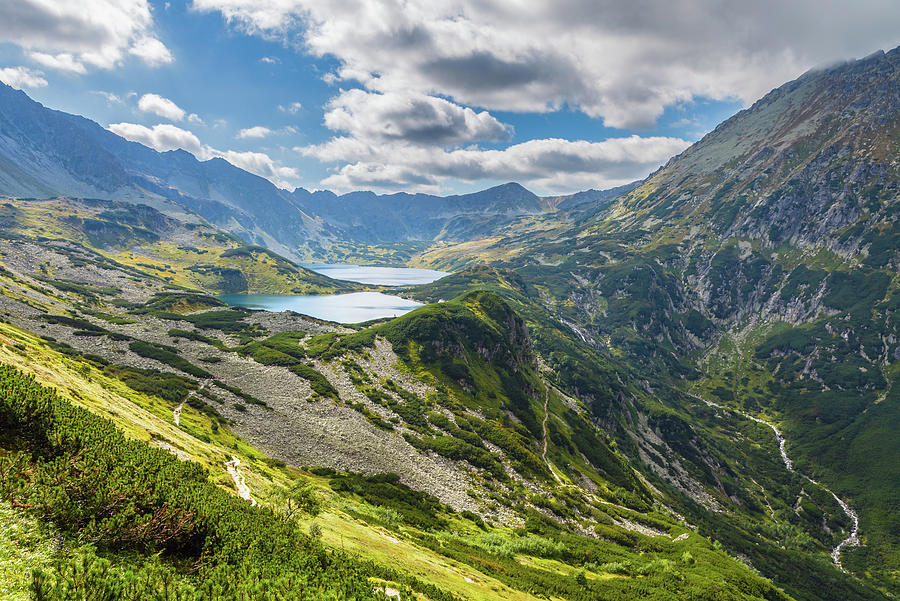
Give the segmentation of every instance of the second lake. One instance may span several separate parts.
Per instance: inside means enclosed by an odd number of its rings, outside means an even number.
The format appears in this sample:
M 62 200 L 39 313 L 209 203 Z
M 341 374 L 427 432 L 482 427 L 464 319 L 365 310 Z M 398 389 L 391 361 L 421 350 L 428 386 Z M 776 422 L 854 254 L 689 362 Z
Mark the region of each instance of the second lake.
M 448 272 L 426 269 L 395 267 L 371 266 L 364 266 L 349 264 L 337 264 L 309 263 L 302 266 L 306 268 L 325 276 L 335 279 L 373 285 L 399 286 L 427 284 L 448 275 Z

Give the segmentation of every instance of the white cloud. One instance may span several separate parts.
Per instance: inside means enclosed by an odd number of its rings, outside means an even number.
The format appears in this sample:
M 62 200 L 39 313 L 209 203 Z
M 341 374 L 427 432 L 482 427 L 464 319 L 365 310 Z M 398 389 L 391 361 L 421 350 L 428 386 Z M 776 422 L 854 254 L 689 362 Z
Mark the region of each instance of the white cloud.
M 136 56 L 141 59 L 150 66 L 158 66 L 170 63 L 174 61 L 174 57 L 167 47 L 158 39 L 148 36 L 144 36 L 136 41 L 129 49 L 129 54 Z
M 663 11 L 653 2 L 608 0 L 534 0 L 526 3 L 497 0 L 457 0 L 450 3 L 425 0 L 270 0 L 191 0 L 194 10 L 220 13 L 228 23 L 247 34 L 277 40 L 308 54 L 333 57 L 338 65 L 322 77 L 326 83 L 361 89 L 338 90 L 325 108 L 324 124 L 338 135 L 325 143 L 298 149 L 305 154 L 335 164 L 336 171 L 321 183 L 345 190 L 365 187 L 434 189 L 452 180 L 467 182 L 516 179 L 550 192 L 621 184 L 644 175 L 689 144 L 684 140 L 659 137 L 627 137 L 603 141 L 533 140 L 498 150 L 466 145 L 509 140 L 511 131 L 490 112 L 550 112 L 575 109 L 619 129 L 651 127 L 665 109 L 700 98 L 749 102 L 809 68 L 896 45 L 900 28 L 900 4 L 894 0 L 811 0 L 735 2 L 716 0 L 670 0 Z
M 43 66 L 48 68 L 82 74 L 86 72 L 85 66 L 70 53 L 60 53 L 55 55 L 39 52 L 30 52 L 29 57 Z
M 204 121 L 195 113 L 190 113 L 192 114 L 187 115 L 187 122 L 199 125 L 204 125 Z
M 180 121 L 184 119 L 187 112 L 169 99 L 156 94 L 145 94 L 138 100 L 138 107 L 141 111 L 152 113 L 173 121 Z
M 265 56 L 261 58 L 260 57 L 259 61 L 266 64 L 277 64 L 281 62 L 277 57 Z
M 278 110 L 284 112 L 290 113 L 291 114 L 295 114 L 299 112 L 302 108 L 302 104 L 299 102 L 292 102 L 286 106 L 278 105 Z
M 404 141 L 416 144 L 435 145 L 455 144 L 482 140 L 493 141 L 508 140 L 511 136 L 511 128 L 502 124 L 486 111 L 477 112 L 440 98 L 418 94 L 374 93 L 358 89 L 353 89 L 342 92 L 327 104 L 324 122 L 329 129 L 348 133 L 353 137 L 372 142 L 395 141 Z
M 271 129 L 263 126 L 256 126 L 244 129 L 241 129 L 236 138 L 243 139 L 261 139 L 273 133 Z
M 114 104 L 122 104 L 123 102 L 122 98 L 116 94 L 109 92 L 100 90 L 96 90 L 91 92 L 91 93 L 99 95 L 106 99 L 107 103 L 111 105 Z
M 527 3 L 496 0 L 460 0 L 451 3 L 422 0 L 344 0 L 338 3 L 315 0 L 192 0 L 195 10 L 219 12 L 231 23 L 250 34 L 281 39 L 315 55 L 336 57 L 340 65 L 331 78 L 360 81 L 369 91 L 411 93 L 450 98 L 460 104 L 494 110 L 545 112 L 568 106 L 604 120 L 606 125 L 617 127 L 649 126 L 671 104 L 700 96 L 716 99 L 738 98 L 748 102 L 813 66 L 897 45 L 900 26 L 900 4 L 894 0 L 811 0 L 740 2 L 713 0 L 670 0 L 663 9 L 651 2 L 623 2 L 616 0 L 535 0 Z
M 0 68 L 0 81 L 1 81 L 14 88 L 20 89 L 24 87 L 31 88 L 47 87 L 48 82 L 43 76 L 43 72 L 30 69 L 22 66 L 12 67 Z
M 266 154 L 258 152 L 219 151 L 209 148 L 210 156 L 220 157 L 242 169 L 270 180 L 276 185 L 283 188 L 287 188 L 291 186 L 287 180 L 295 180 L 299 177 L 296 168 L 280 166 Z
M 572 192 L 579 189 L 616 186 L 642 177 L 688 146 L 689 142 L 676 138 L 631 136 L 596 142 L 555 139 L 533 140 L 510 146 L 502 150 L 484 149 L 471 143 L 483 140 L 500 141 L 509 139 L 510 129 L 485 111 L 479 113 L 441 98 L 412 94 L 376 93 L 355 89 L 342 92 L 328 103 L 324 121 L 327 128 L 344 133 L 321 144 L 294 148 L 304 155 L 340 165 L 336 172 L 322 181 L 322 185 L 344 191 L 359 189 L 438 191 L 450 180 L 471 183 L 515 180 L 546 193 Z
M 182 149 L 194 154 L 199 160 L 208 160 L 214 158 L 222 158 L 242 169 L 270 180 L 274 184 L 283 188 L 291 187 L 289 180 L 295 180 L 299 177 L 296 169 L 280 165 L 265 153 L 257 152 L 242 152 L 230 150 L 219 150 L 207 145 L 202 144 L 198 137 L 190 131 L 170 124 L 159 124 L 149 127 L 138 124 L 124 122 L 109 125 L 108 130 L 130 141 L 138 142 L 161 152 L 178 149 Z
M 159 124 L 149 127 L 132 123 L 123 122 L 109 125 L 108 129 L 114 133 L 128 140 L 138 142 L 161 152 L 171 150 L 182 149 L 199 156 L 204 154 L 205 148 L 196 135 L 189 131 L 170 124 Z
M 641 178 L 689 145 L 689 141 L 668 137 L 642 137 L 634 135 L 595 142 L 552 139 L 535 140 L 513 145 L 501 150 L 487 150 L 475 147 L 448 150 L 401 144 L 366 145 L 353 138 L 336 138 L 322 145 L 297 148 L 301 153 L 327 161 L 350 161 L 320 183 L 326 186 L 341 190 L 376 188 L 388 190 L 407 189 L 434 189 L 450 179 L 469 183 L 517 180 L 542 193 L 567 193 L 586 188 L 609 188 Z
M 0 42 L 17 44 L 43 65 L 56 60 L 52 68 L 63 68 L 76 73 L 84 72 L 88 67 L 110 69 L 120 64 L 127 55 L 134 55 L 152 66 L 172 61 L 171 53 L 155 35 L 153 18 L 148 0 L 17 0 L 0 3 Z

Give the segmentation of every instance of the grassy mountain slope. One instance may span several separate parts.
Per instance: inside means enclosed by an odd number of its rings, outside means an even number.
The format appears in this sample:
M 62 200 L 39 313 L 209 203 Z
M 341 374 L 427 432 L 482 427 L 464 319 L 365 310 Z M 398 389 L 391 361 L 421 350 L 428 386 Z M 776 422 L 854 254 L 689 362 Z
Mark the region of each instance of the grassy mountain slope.
M 840 554 L 842 566 L 877 588 L 897 594 L 898 565 L 895 513 L 898 420 L 894 383 L 899 355 L 895 318 L 899 238 L 895 237 L 898 193 L 898 50 L 806 75 L 778 89 L 722 125 L 633 190 L 607 204 L 572 218 L 557 213 L 503 229 L 487 239 L 433 249 L 421 256 L 422 265 L 470 268 L 411 294 L 435 300 L 487 285 L 522 306 L 541 355 L 558 374 L 566 374 L 566 356 L 552 356 L 554 333 L 565 334 L 571 345 L 591 347 L 567 356 L 593 355 L 595 375 L 614 364 L 622 383 L 605 396 L 600 381 L 575 381 L 583 367 L 570 371 L 564 390 L 607 400 L 592 408 L 596 419 L 618 423 L 619 445 L 669 486 L 728 516 L 691 514 L 722 533 L 733 527 L 732 550 L 749 555 L 763 539 L 827 563 L 828 552 L 848 535 L 853 524 L 828 493 L 783 468 L 770 430 L 733 412 L 706 408 L 701 398 L 776 424 L 787 437 L 786 448 L 799 471 L 827 485 L 859 512 L 862 546 L 845 546 Z M 667 444 L 677 462 L 652 447 Z M 766 575 L 792 570 L 770 563 Z M 810 569 L 829 581 L 826 566 Z M 687 478 L 674 464 L 684 463 Z
M 659 348 L 623 325 L 598 333 L 594 326 L 572 326 L 549 318 L 537 295 L 528 292 L 533 285 L 517 272 L 486 269 L 457 274 L 416 291 L 423 298 L 435 299 L 452 295 L 458 287 L 489 287 L 515 303 L 523 303 L 522 314 L 534 321 L 535 348 L 545 357 L 556 385 L 563 390 L 576 390 L 588 410 L 584 416 L 609 432 L 662 494 L 667 504 L 684 514 L 704 532 L 722 541 L 798 598 L 879 598 L 874 590 L 844 578 L 831 563 L 829 552 L 848 533 L 851 525 L 838 504 L 824 490 L 809 487 L 802 478 L 786 470 L 770 428 L 734 414 L 712 409 L 690 393 L 684 382 L 701 382 L 698 392 L 706 394 L 709 388 L 723 394 L 718 386 L 706 387 L 698 377 L 702 372 L 669 350 Z M 795 510 L 797 498 L 809 502 L 808 512 Z M 616 323 L 612 309 L 606 314 Z M 726 402 L 717 396 L 709 395 L 717 402 Z M 638 289 L 650 294 L 653 287 Z M 578 332 L 591 339 L 587 344 Z
M 153 277 L 163 284 L 201 290 L 212 294 L 246 292 L 292 292 L 304 294 L 329 293 L 360 288 L 352 283 L 334 281 L 306 269 L 262 247 L 247 246 L 238 238 L 215 228 L 196 216 L 189 221 L 169 217 L 148 206 L 108 201 L 60 198 L 44 200 L 8 200 L 0 206 L 3 236 L 8 240 L 26 240 L 46 247 L 70 247 L 83 254 L 93 254 L 133 271 Z M 52 266 L 48 264 L 38 268 L 42 277 L 53 278 Z
M 336 598 L 368 598 L 396 590 L 405 598 L 533 599 L 548 593 L 563 599 L 624 598 L 650 594 L 662 598 L 786 599 L 791 598 L 667 510 L 606 435 L 591 422 L 585 406 L 553 385 L 532 348 L 530 334 L 512 307 L 492 292 L 475 292 L 358 331 L 294 315 L 231 310 L 202 290 L 216 291 L 217 285 L 203 283 L 170 249 L 190 245 L 219 261 L 246 261 L 268 277 L 273 286 L 294 285 L 306 273 L 265 251 L 248 248 L 201 223 L 189 226 L 153 211 L 115 203 L 59 200 L 10 202 L 5 208 L 0 285 L 0 352 L 6 390 L 0 415 L 0 463 L 4 472 L 1 538 L 10 550 L 0 556 L 0 590 L 14 598 L 29 598 L 29 588 L 53 600 L 81 591 L 110 591 L 112 598 L 139 598 L 149 582 L 160 597 L 259 598 L 262 590 Z M 41 569 L 21 577 L 24 563 Z

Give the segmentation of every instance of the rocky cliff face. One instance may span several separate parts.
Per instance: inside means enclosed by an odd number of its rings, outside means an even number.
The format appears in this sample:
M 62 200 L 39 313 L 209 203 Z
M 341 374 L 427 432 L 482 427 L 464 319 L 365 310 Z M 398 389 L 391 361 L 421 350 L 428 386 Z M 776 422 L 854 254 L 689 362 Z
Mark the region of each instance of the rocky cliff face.
M 871 569 L 890 591 L 897 565 L 897 518 L 884 507 L 896 488 L 898 458 L 896 446 L 888 443 L 900 426 L 896 393 L 900 334 L 894 319 L 900 299 L 896 276 L 900 251 L 900 48 L 830 68 L 811 72 L 771 92 L 730 119 L 628 193 L 552 242 L 538 241 L 519 255 L 519 273 L 532 276 L 529 283 L 560 282 L 549 288 L 555 307 L 573 306 L 568 320 L 584 329 L 588 341 L 629 358 L 651 385 L 656 376 L 713 402 L 742 408 L 756 415 L 777 416 L 799 467 L 817 475 L 858 510 L 869 537 L 866 551 L 844 551 L 855 574 Z M 678 429 L 652 416 L 647 423 L 681 460 L 690 460 L 693 435 L 702 432 L 703 419 L 693 412 L 694 395 L 670 403 Z M 565 246 L 569 256 L 558 266 L 535 266 L 535 258 Z M 725 472 L 710 468 L 704 487 L 713 495 Z M 651 440 L 645 428 L 630 425 L 638 440 Z M 726 448 L 720 439 L 706 448 Z M 741 496 L 753 486 L 744 482 Z M 705 461 L 692 462 L 703 471 Z M 679 487 L 679 479 L 663 475 Z
M 615 238 L 633 250 L 642 249 L 678 278 L 671 288 L 685 306 L 726 327 L 746 319 L 777 319 L 798 323 L 840 309 L 826 299 L 844 283 L 824 272 L 816 279 L 804 269 L 888 269 L 898 263 L 900 190 L 900 48 L 857 61 L 809 73 L 767 94 L 750 108 L 739 113 L 587 222 L 588 241 L 578 242 L 589 254 L 604 239 Z

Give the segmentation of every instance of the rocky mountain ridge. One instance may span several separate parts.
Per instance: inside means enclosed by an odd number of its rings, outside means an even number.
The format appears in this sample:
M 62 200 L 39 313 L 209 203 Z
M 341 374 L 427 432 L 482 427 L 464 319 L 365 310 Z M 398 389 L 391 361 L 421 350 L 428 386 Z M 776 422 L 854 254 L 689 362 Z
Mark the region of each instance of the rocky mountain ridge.
M 730 520 L 757 531 L 779 515 L 772 490 L 793 490 L 795 510 L 785 516 L 796 525 L 810 487 L 761 482 L 760 474 L 774 475 L 779 463 L 737 465 L 755 453 L 748 427 L 735 434 L 736 448 L 713 433 L 729 427 L 696 403 L 726 407 L 732 420 L 743 414 L 775 425 L 787 440 L 787 450 L 798 470 L 833 490 L 859 517 L 862 546 L 842 548 L 842 567 L 896 594 L 898 528 L 891 501 L 900 477 L 895 439 L 900 428 L 900 406 L 897 402 L 900 335 L 897 322 L 900 234 L 900 48 L 804 75 L 778 88 L 728 120 L 632 190 L 568 222 L 549 214 L 525 227 L 513 224 L 490 239 L 436 249 L 423 255 L 427 266 L 454 266 L 460 273 L 414 293 L 432 300 L 470 283 L 493 286 L 510 299 L 540 299 L 540 309 L 521 301 L 543 358 L 590 403 L 597 422 L 635 441 L 634 453 L 659 476 L 701 502 L 704 490 Z M 565 330 L 575 345 L 591 347 L 590 351 L 569 347 L 561 354 L 559 342 Z M 544 331 L 540 310 L 551 313 L 559 325 Z M 745 554 L 752 537 L 732 547 Z M 517 281 L 514 294 L 502 282 Z M 641 389 L 663 405 L 643 399 Z M 609 387 L 617 375 L 625 385 Z
M 378 195 L 369 191 L 337 195 L 328 191 L 310 192 L 299 187 L 292 192 L 278 188 L 267 180 L 237 168 L 221 158 L 200 161 L 184 150 L 159 152 L 135 142 L 129 142 L 88 119 L 45 108 L 20 91 L 0 83 L 0 195 L 24 198 L 67 196 L 121 200 L 151 204 L 164 211 L 186 209 L 242 237 L 246 242 L 265 246 L 291 257 L 320 258 L 336 243 L 370 244 L 415 241 L 430 243 L 437 239 L 460 240 L 482 235 L 521 216 L 539 214 L 543 209 L 539 197 L 513 182 L 470 194 L 443 197 L 425 194 Z
M 896 106 L 900 92 L 900 48 L 830 68 L 812 71 L 772 92 L 729 119 L 669 163 L 623 199 L 613 213 L 622 218 L 622 228 L 660 230 L 668 226 L 708 224 L 710 235 L 758 240 L 771 250 L 783 244 L 804 248 L 826 248 L 848 258 L 861 254 L 872 241 L 863 238 L 879 223 L 894 221 L 892 205 L 899 191 L 900 117 Z M 845 228 L 860 222 L 859 232 L 846 232 Z

